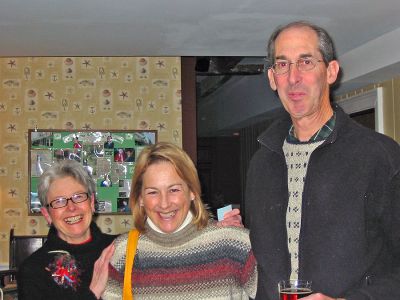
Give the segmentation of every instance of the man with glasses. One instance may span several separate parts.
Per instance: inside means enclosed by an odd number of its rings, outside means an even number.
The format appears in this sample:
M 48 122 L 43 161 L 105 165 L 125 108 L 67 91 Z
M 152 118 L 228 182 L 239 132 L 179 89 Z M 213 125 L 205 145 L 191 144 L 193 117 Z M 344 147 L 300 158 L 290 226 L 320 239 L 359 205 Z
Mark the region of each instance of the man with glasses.
M 272 35 L 268 43 L 268 77 L 271 88 L 276 91 L 288 115 L 272 124 L 258 139 L 261 146 L 252 159 L 248 172 L 246 192 L 246 224 L 249 228 L 252 245 L 258 263 L 259 275 L 257 299 L 270 300 L 279 299 L 277 286 L 279 281 L 287 279 L 312 280 L 313 294 L 302 299 L 324 300 L 335 299 L 357 300 L 400 299 L 400 146 L 391 139 L 361 126 L 349 118 L 340 107 L 331 103 L 330 88 L 337 80 L 339 69 L 332 40 L 325 30 L 311 23 L 299 21 L 278 28 Z
M 50 227 L 46 242 L 41 248 L 25 260 L 19 268 L 17 277 L 18 299 L 46 299 L 69 300 L 98 299 L 104 288 L 104 282 L 107 278 L 108 270 L 108 260 L 113 252 L 113 246 L 108 247 L 116 236 L 103 234 L 94 222 L 92 217 L 94 212 L 95 192 L 95 183 L 83 165 L 73 160 L 63 160 L 55 163 L 41 175 L 38 186 L 38 195 L 42 206 L 41 212 Z M 103 260 L 99 260 L 96 267 L 95 262 L 102 253 L 104 248 Z

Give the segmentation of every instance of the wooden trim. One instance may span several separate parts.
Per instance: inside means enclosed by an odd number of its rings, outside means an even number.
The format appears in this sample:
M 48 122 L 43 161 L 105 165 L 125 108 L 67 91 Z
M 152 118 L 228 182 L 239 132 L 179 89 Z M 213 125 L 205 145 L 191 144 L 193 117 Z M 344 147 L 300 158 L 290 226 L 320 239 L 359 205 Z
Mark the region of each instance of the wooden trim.
M 195 164 L 197 164 L 197 126 L 196 122 L 197 118 L 196 105 L 196 80 L 195 67 L 196 61 L 195 57 L 181 57 L 181 74 L 182 96 L 182 144 L 183 148 L 189 155 L 192 159 Z

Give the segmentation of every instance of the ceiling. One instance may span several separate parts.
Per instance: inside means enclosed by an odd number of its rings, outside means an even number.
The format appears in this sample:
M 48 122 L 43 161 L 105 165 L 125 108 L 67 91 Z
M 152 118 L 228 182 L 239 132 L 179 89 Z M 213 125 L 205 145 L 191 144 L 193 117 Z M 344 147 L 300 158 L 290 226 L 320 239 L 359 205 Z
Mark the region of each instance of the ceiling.
M 338 91 L 342 92 L 371 83 L 382 81 L 400 74 L 400 2 L 396 0 L 322 0 L 318 1 L 310 0 L 287 1 L 281 0 L 171 0 L 167 1 L 153 0 L 71 0 L 67 1 L 55 0 L 0 0 L 0 56 L 186 56 L 207 57 L 230 56 L 235 57 L 224 61 L 233 65 L 224 69 L 225 73 L 232 72 L 239 76 L 255 77 L 265 52 L 266 39 L 277 25 L 300 19 L 312 21 L 328 29 L 335 41 L 339 59 L 343 68 L 343 82 Z M 222 79 L 211 79 L 211 87 L 202 98 L 210 98 L 214 93 L 229 85 L 232 77 Z M 198 81 L 202 82 L 206 78 L 215 77 L 214 70 L 199 74 Z M 253 58 L 244 63 L 238 62 L 238 57 Z
M 137 55 L 160 56 L 164 55 L 181 56 L 264 56 L 265 42 L 272 30 L 279 24 L 298 19 L 306 19 L 314 21 L 327 28 L 335 38 L 337 49 L 341 55 L 376 38 L 400 27 L 400 4 L 398 0 L 337 0 L 333 1 L 325 0 L 316 1 L 310 0 L 285 1 L 263 0 L 171 0 L 167 1 L 153 0 L 72 0 L 68 1 L 54 0 L 37 0 L 33 1 L 15 0 L 0 0 L 0 39 L 2 43 L 0 50 L 0 56 L 20 55 L 27 56 L 45 55 L 56 56 L 114 56 Z

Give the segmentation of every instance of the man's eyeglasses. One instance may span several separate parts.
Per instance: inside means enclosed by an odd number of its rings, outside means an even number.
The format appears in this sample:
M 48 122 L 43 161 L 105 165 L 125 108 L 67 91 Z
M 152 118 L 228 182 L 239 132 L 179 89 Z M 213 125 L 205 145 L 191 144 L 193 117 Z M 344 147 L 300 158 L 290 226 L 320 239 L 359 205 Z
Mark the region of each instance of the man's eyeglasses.
M 288 73 L 292 64 L 296 65 L 297 70 L 301 71 L 302 72 L 306 72 L 311 70 L 315 68 L 317 63 L 322 62 L 324 61 L 322 60 L 318 60 L 314 58 L 308 57 L 306 58 L 301 58 L 299 59 L 295 62 L 291 62 L 284 60 L 279 60 L 273 64 L 270 68 L 275 74 L 280 75 Z
M 55 209 L 61 208 L 67 206 L 69 200 L 76 204 L 79 203 L 86 201 L 88 198 L 88 193 L 84 192 L 85 193 L 79 193 L 75 194 L 68 198 L 64 197 L 61 197 L 57 198 L 45 206 L 47 207 L 51 206 L 54 210 Z

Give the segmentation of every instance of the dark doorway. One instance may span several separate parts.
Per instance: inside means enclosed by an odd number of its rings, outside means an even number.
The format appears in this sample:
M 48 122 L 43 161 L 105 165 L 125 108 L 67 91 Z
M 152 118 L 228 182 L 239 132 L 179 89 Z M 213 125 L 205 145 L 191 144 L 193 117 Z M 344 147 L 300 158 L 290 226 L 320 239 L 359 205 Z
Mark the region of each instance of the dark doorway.
M 368 128 L 375 130 L 375 110 L 376 109 L 372 108 L 367 110 L 357 112 L 352 114 L 350 114 L 350 117 L 362 125 Z
M 203 201 L 209 205 L 215 217 L 216 215 L 216 209 L 229 204 L 233 204 L 233 206 L 239 206 L 241 202 L 242 189 L 240 171 L 240 140 L 238 136 L 229 137 L 223 136 L 221 137 L 212 137 L 198 138 L 197 165 L 199 175 L 202 186 L 203 197 Z

